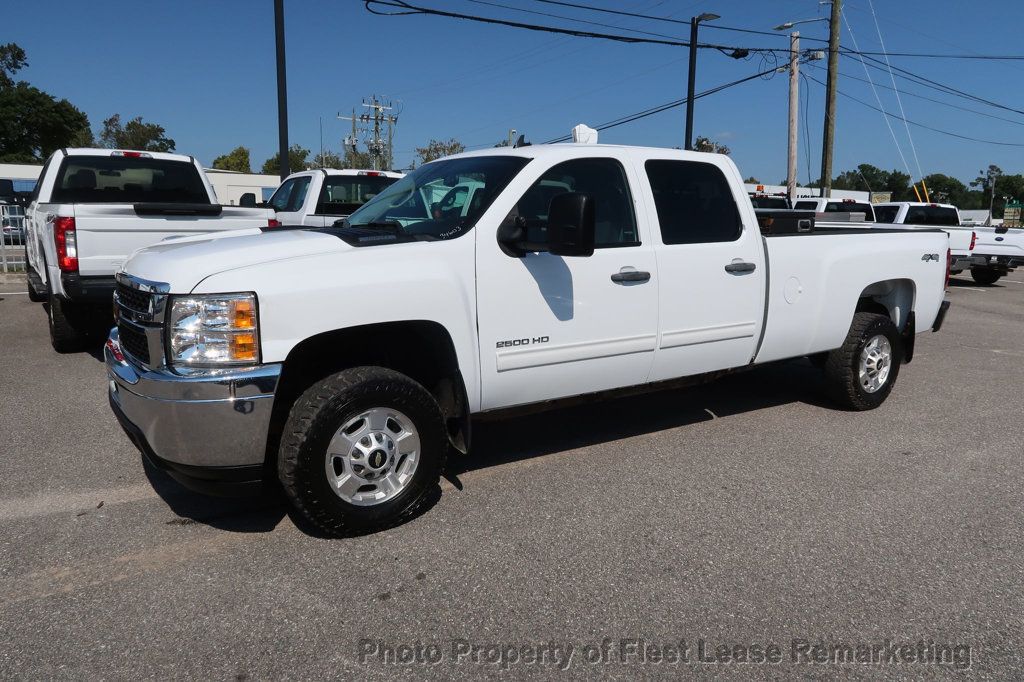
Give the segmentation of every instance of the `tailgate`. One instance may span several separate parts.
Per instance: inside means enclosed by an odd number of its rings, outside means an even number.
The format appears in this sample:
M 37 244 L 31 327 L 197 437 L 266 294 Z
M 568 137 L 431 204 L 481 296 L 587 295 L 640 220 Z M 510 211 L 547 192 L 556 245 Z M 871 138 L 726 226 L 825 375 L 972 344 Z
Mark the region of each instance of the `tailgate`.
M 162 204 L 76 204 L 73 208 L 75 220 L 80 274 L 84 276 L 111 275 L 118 271 L 129 255 L 137 249 L 151 245 L 169 237 L 194 235 L 216 231 L 266 226 L 266 219 L 220 212 L 218 206 L 208 206 L 191 211 L 179 205 L 172 210 Z
M 1004 231 L 991 227 L 979 227 L 974 229 L 977 234 L 977 242 L 973 253 L 978 255 L 991 256 L 1005 256 L 1024 260 L 1024 228 L 1009 228 Z
M 969 228 L 959 228 L 951 227 L 949 228 L 942 228 L 949 236 L 949 249 L 953 255 L 969 255 L 971 252 L 970 246 L 973 230 Z

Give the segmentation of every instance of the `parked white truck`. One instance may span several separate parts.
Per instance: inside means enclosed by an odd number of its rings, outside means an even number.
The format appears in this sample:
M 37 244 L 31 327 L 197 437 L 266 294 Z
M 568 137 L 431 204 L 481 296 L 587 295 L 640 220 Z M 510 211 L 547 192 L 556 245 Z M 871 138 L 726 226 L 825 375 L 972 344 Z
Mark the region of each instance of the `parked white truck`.
M 299 172 L 289 175 L 268 201 L 269 206 L 274 209 L 277 219 L 284 225 L 329 226 L 338 220 L 346 217 L 402 177 L 402 173 L 387 171 L 343 169 L 318 169 Z
M 26 214 L 27 285 L 30 299 L 36 302 L 47 301 L 51 343 L 60 352 L 79 350 L 93 318 L 109 315 L 115 282 L 114 277 L 132 251 L 170 237 L 278 224 L 270 209 L 227 207 L 219 205 L 212 187 L 198 162 L 192 157 L 166 153 L 100 149 L 60 149 L 48 158 L 35 185 Z
M 976 241 L 971 260 L 970 271 L 973 279 L 980 284 L 991 285 L 1016 268 L 1024 266 L 1024 229 L 999 226 L 976 226 L 971 228 L 976 234 Z
M 942 231 L 833 230 L 763 237 L 736 165 L 726 156 L 653 148 L 571 144 L 492 149 L 453 156 L 424 165 L 375 197 L 339 227 L 274 230 L 156 245 L 135 253 L 118 276 L 116 298 L 120 318 L 105 347 L 111 407 L 135 444 L 154 463 L 196 490 L 243 489 L 277 477 L 295 507 L 326 534 L 362 532 L 401 521 L 414 513 L 435 487 L 449 450 L 469 450 L 471 416 L 548 405 L 563 399 L 692 382 L 763 363 L 808 355 L 820 361 L 837 404 L 854 411 L 878 407 L 891 392 L 902 364 L 912 359 L 915 333 L 939 329 L 946 310 L 947 236 Z M 435 217 L 425 199 L 471 183 L 475 185 L 473 209 Z
M 883 226 L 890 225 L 897 229 L 942 229 L 950 236 L 951 272 L 955 274 L 972 267 L 975 262 L 974 251 L 976 246 L 977 234 L 972 228 L 962 227 L 958 208 L 949 204 L 914 202 L 886 202 L 873 205 L 876 222 Z

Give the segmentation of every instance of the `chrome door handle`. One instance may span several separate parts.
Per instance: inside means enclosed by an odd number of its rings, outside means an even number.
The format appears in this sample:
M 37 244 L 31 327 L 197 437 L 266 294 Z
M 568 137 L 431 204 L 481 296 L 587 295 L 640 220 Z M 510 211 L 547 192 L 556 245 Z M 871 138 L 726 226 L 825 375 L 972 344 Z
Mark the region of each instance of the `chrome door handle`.
M 611 281 L 616 283 L 635 282 L 646 282 L 650 280 L 651 274 L 645 271 L 639 271 L 630 266 L 625 266 L 617 273 L 611 274 Z
M 724 266 L 725 271 L 731 273 L 745 273 L 754 271 L 757 268 L 755 263 L 737 260 L 730 263 Z

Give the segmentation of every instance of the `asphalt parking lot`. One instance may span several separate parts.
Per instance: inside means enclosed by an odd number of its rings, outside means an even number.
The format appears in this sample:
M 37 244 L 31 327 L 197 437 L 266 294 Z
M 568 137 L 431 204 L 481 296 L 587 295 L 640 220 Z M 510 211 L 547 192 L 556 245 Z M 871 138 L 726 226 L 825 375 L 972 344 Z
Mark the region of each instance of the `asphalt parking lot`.
M 949 294 L 953 304 L 942 333 L 919 335 L 915 362 L 903 368 L 891 399 L 868 414 L 836 411 L 822 398 L 817 373 L 805 360 L 765 367 L 699 388 L 653 394 L 477 426 L 474 456 L 456 460 L 433 508 L 399 528 L 357 539 L 318 539 L 296 524 L 278 499 L 222 500 L 191 495 L 143 464 L 107 407 L 105 370 L 98 352 L 59 356 L 49 348 L 43 309 L 26 298 L 21 282 L 0 279 L 0 646 L 0 677 L 6 679 L 184 677 L 235 679 L 499 674 L 551 676 L 558 665 L 579 676 L 666 676 L 690 672 L 737 673 L 746 676 L 953 676 L 1021 678 L 1024 670 L 1024 271 L 987 288 L 956 277 Z M 804 643 L 884 647 L 874 663 L 811 663 Z M 887 644 L 958 647 L 958 661 L 942 663 L 885 660 Z M 715 658 L 719 645 L 779 647 L 780 663 L 727 663 Z M 672 648 L 687 652 L 687 661 L 656 661 Z

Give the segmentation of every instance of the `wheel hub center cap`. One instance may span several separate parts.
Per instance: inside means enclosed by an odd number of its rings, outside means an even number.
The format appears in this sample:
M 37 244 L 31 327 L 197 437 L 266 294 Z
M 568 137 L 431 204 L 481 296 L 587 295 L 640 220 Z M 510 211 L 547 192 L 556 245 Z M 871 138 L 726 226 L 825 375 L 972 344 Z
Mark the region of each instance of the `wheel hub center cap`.
M 387 454 L 382 450 L 378 449 L 371 452 L 367 459 L 367 462 L 370 467 L 374 469 L 381 469 L 387 464 Z

